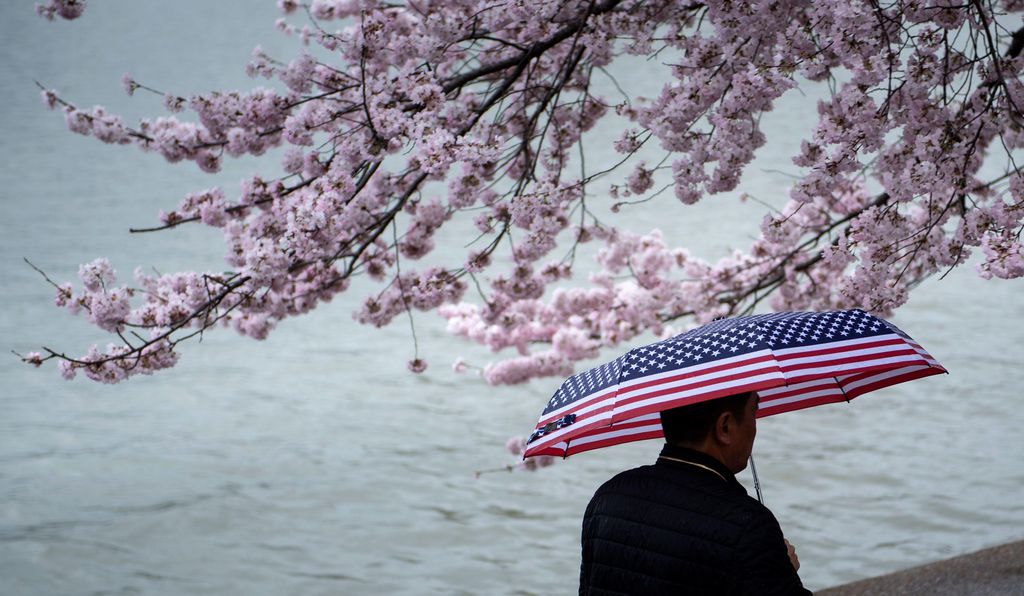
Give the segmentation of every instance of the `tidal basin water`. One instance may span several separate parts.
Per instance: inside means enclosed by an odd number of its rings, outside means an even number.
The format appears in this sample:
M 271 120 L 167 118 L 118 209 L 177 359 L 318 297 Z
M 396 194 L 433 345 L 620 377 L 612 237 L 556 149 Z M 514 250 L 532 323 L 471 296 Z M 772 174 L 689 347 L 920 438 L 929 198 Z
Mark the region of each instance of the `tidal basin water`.
M 284 322 L 266 342 L 253 342 L 224 329 L 182 346 L 182 362 L 172 371 L 114 386 L 62 381 L 53 366 L 34 370 L 11 356 L 0 359 L 0 594 L 573 594 L 577 588 L 580 516 L 595 487 L 619 470 L 653 461 L 660 444 L 647 442 L 577 456 L 536 472 L 473 474 L 513 462 L 502 448 L 507 437 L 527 433 L 559 380 L 539 380 L 517 387 L 487 387 L 476 375 L 455 375 L 448 366 L 458 354 L 481 366 L 495 357 L 446 334 L 443 321 L 428 313 L 415 316 L 420 348 L 431 367 L 419 377 L 405 371 L 414 349 L 405 320 L 381 331 L 359 326 L 349 315 L 371 286 L 356 284 L 350 293 L 301 318 Z M 246 79 L 242 68 L 255 44 L 288 60 L 299 47 L 273 30 L 275 2 L 93 2 L 80 21 L 48 23 L 34 16 L 30 2 L 0 4 L 0 87 L 3 97 L 0 178 L 4 217 L 0 226 L 0 334 L 6 350 L 25 352 L 44 346 L 79 354 L 106 337 L 52 305 L 52 288 L 21 259 L 27 258 L 57 281 L 73 279 L 79 263 L 106 255 L 125 280 L 136 265 L 163 271 L 221 268 L 219 234 L 199 227 L 160 234 L 129 235 L 128 228 L 153 225 L 158 210 L 174 208 L 186 192 L 221 184 L 231 193 L 242 176 L 258 170 L 273 172 L 275 156 L 232 163 L 215 177 L 126 148 L 109 147 L 65 131 L 61 115 L 42 108 L 35 79 L 82 106 L 103 104 L 132 121 L 162 112 L 157 97 L 124 97 L 119 80 L 125 70 L 153 87 L 182 94 L 272 84 Z M 952 373 L 892 388 L 846 403 L 762 420 L 755 452 L 765 497 L 800 554 L 805 584 L 817 589 L 1024 537 L 1024 409 L 1021 404 L 1024 297 L 1015 282 L 979 280 L 969 266 L 923 284 L 894 318 Z M 661 225 L 666 237 L 711 258 L 750 242 L 764 207 L 732 196 L 716 197 L 695 208 L 680 208 L 670 196 L 622 215 L 635 232 Z M 777 206 L 784 197 L 791 156 L 813 119 L 816 90 L 789 95 L 764 122 L 772 142 L 745 178 L 741 189 Z M 664 67 L 641 61 L 618 70 L 623 87 L 648 95 L 657 92 Z M 596 160 L 609 155 L 614 130 L 598 130 L 587 139 Z M 466 241 L 453 232 L 441 254 L 453 254 Z

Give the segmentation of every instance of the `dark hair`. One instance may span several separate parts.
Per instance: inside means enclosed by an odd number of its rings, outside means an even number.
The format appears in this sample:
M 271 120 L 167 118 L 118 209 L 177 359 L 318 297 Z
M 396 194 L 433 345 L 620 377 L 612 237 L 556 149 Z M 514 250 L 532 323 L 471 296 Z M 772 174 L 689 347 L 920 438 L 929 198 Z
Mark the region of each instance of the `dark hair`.
M 748 399 L 753 393 L 745 392 L 662 411 L 660 415 L 665 438 L 668 443 L 688 445 L 700 443 L 706 438 L 717 420 L 722 413 L 728 411 L 741 423 L 746 417 L 745 407 Z

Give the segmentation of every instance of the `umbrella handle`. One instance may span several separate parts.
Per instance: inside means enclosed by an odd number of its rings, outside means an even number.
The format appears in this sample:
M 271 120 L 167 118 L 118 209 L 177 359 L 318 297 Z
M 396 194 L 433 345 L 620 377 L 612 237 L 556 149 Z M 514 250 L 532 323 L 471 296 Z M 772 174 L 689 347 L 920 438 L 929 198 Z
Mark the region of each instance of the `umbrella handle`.
M 754 484 L 758 500 L 762 504 L 764 504 L 762 493 L 758 477 L 752 454 L 751 454 L 749 458 L 749 462 L 754 482 Z

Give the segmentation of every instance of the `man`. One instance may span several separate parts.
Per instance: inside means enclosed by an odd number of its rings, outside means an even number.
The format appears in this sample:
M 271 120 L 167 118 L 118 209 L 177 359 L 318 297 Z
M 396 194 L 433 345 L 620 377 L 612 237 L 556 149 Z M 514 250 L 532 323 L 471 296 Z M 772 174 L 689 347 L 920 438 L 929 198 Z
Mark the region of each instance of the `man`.
M 585 512 L 582 535 L 581 595 L 625 594 L 722 595 L 808 595 L 798 576 L 799 561 L 771 512 L 746 492 L 733 475 L 746 467 L 756 433 L 757 399 L 755 393 L 743 393 L 662 412 L 661 417 L 666 443 L 656 463 L 620 473 L 598 489 Z

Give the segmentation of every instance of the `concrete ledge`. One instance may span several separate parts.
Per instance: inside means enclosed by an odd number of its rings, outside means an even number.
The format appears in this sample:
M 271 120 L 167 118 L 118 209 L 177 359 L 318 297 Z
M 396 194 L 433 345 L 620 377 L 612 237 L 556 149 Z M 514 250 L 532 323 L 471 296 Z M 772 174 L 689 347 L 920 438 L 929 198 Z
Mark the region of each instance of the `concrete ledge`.
M 816 592 L 816 596 L 863 596 L 894 595 L 963 596 L 1024 596 L 1024 540 L 944 560 L 874 578 L 867 579 Z

